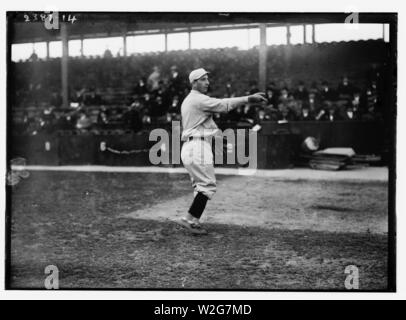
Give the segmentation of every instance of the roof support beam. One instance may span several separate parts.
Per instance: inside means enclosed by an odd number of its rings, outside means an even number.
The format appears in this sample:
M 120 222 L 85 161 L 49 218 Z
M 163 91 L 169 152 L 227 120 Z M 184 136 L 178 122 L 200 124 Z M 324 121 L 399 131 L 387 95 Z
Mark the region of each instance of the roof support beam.
M 62 21 L 60 28 L 62 43 L 62 47 L 61 70 L 61 77 L 62 95 L 62 99 L 63 107 L 66 108 L 69 106 L 69 98 L 68 75 L 68 59 L 69 55 L 68 38 L 67 25 L 63 22 Z
M 188 32 L 188 49 L 191 50 L 191 31 L 189 27 Z
M 312 43 L 316 43 L 315 36 L 315 24 L 312 24 Z
M 49 42 L 49 41 L 47 41 L 46 44 L 46 58 L 48 61 L 50 57 Z
M 81 37 L 80 42 L 80 54 L 83 59 L 84 56 L 83 41 L 84 41 L 83 37 Z
M 303 28 L 303 44 L 306 44 L 307 38 L 307 33 L 306 26 L 304 23 Z
M 290 25 L 287 25 L 287 45 L 290 45 L 291 43 L 291 34 Z
M 123 38 L 123 56 L 126 57 L 127 57 L 127 37 L 126 33 L 124 33 Z
M 265 92 L 266 85 L 267 63 L 267 53 L 266 32 L 266 24 L 260 24 L 259 29 L 260 27 L 260 36 L 259 57 L 259 89 L 264 92 Z

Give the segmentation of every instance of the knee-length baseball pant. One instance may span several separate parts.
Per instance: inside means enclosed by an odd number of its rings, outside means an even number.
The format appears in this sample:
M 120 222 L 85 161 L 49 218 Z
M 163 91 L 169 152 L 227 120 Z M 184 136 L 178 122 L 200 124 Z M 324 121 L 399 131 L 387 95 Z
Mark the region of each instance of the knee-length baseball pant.
M 183 164 L 190 176 L 195 195 L 199 192 L 203 193 L 207 198 L 211 199 L 216 191 L 216 180 L 215 175 L 212 149 L 210 143 L 204 140 L 194 139 L 193 140 L 187 141 L 183 144 L 181 152 L 181 157 Z

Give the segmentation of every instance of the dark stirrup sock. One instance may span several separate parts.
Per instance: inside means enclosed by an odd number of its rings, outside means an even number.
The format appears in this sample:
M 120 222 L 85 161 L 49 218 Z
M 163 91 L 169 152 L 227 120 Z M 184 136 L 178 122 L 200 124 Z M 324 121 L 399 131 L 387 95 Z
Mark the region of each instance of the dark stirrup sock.
M 208 200 L 208 197 L 203 194 L 204 193 L 198 192 L 194 199 L 192 204 L 189 210 L 189 213 L 194 217 L 198 219 L 200 219 L 201 216 L 204 210 Z

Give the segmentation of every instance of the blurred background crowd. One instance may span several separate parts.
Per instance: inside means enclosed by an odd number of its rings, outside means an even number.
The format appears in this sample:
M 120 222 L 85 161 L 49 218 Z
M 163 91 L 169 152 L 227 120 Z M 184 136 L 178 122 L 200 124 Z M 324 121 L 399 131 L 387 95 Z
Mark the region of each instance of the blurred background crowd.
M 100 130 L 126 130 L 139 131 L 146 127 L 156 126 L 180 119 L 180 105 L 190 89 L 187 77 L 192 69 L 202 67 L 210 71 L 210 96 L 224 98 L 251 94 L 258 91 L 258 49 L 240 50 L 235 48 L 174 51 L 159 53 L 137 54 L 128 57 L 114 56 L 108 49 L 102 57 L 79 57 L 69 58 L 70 108 L 62 108 L 60 81 L 60 58 L 41 60 L 34 53 L 28 61 L 12 62 L 13 83 L 10 89 L 13 108 L 13 132 L 20 134 L 52 133 L 58 130 L 77 130 L 81 132 L 92 132 Z M 387 49 L 382 41 L 369 40 L 365 41 L 323 43 L 315 45 L 268 46 L 268 68 L 266 93 L 269 103 L 261 105 L 245 105 L 227 114 L 215 115 L 217 122 L 226 122 L 249 126 L 266 121 L 288 122 L 293 121 L 379 121 L 385 118 L 385 56 Z

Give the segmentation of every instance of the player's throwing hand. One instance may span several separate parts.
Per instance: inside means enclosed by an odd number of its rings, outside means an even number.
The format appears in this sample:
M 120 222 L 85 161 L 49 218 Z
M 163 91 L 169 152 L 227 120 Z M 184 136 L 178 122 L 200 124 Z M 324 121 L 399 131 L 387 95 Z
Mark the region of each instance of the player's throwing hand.
M 252 103 L 256 103 L 267 102 L 266 96 L 265 93 L 260 92 L 253 94 L 249 96 L 248 97 L 248 102 Z

